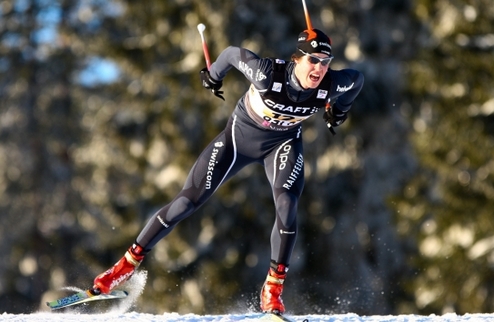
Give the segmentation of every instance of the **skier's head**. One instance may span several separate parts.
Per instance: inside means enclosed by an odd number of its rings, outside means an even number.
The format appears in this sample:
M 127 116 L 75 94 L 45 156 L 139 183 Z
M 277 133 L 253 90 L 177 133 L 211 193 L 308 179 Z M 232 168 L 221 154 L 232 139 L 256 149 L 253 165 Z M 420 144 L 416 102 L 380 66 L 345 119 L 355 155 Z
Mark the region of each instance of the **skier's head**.
M 292 61 L 295 62 L 295 66 L 293 70 L 295 76 L 302 88 L 317 88 L 321 83 L 329 68 L 329 65 L 333 57 L 331 50 L 331 39 L 321 31 L 316 29 L 311 30 L 306 30 L 299 34 L 296 50 L 292 56 Z
M 305 30 L 299 34 L 297 42 L 297 50 L 299 53 L 308 54 L 320 53 L 325 54 L 329 57 L 333 57 L 332 53 L 331 40 L 326 34 L 321 31 L 317 29 L 313 29 L 309 30 Z

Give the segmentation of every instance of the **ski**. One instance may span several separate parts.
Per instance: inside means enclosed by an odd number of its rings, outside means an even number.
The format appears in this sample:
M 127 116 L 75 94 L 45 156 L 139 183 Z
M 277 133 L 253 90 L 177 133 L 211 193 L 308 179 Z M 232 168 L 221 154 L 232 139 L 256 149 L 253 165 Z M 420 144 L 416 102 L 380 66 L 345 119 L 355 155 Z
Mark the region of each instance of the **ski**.
M 83 291 L 46 303 L 48 307 L 49 307 L 53 310 L 64 308 L 71 306 L 89 302 L 101 300 L 119 299 L 127 297 L 128 293 L 125 291 L 119 290 L 115 290 L 108 294 L 93 294 L 90 289 L 85 291 Z
M 295 322 L 295 320 L 293 320 L 285 316 L 279 314 L 271 313 L 264 313 L 262 320 L 266 321 L 281 322 Z M 309 322 L 308 319 L 306 319 L 302 322 Z

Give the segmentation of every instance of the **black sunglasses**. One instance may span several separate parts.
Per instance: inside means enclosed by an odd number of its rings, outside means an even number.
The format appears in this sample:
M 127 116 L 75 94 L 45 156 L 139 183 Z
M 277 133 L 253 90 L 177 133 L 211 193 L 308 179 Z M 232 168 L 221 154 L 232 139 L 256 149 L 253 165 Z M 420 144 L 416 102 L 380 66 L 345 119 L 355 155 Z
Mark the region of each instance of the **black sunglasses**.
M 300 49 L 298 50 L 304 54 L 304 55 L 308 56 L 308 61 L 312 64 L 316 65 L 317 63 L 321 63 L 322 66 L 326 66 L 329 65 L 334 57 L 332 55 L 329 57 L 325 58 L 321 58 L 308 53 Z

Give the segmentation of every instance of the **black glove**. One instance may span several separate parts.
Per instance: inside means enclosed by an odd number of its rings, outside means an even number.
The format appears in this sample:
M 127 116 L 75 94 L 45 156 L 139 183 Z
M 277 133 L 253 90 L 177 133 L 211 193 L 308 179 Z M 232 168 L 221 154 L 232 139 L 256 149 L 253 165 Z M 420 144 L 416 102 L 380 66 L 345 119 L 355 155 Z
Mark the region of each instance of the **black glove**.
M 224 100 L 225 100 L 223 96 L 222 97 L 223 91 L 218 90 L 222 87 L 222 81 L 218 81 L 211 78 L 210 74 L 207 68 L 203 68 L 200 72 L 201 82 L 202 80 L 202 86 L 207 89 L 210 89 L 213 94 L 218 97 Z
M 333 106 L 333 107 L 326 109 L 325 114 L 324 112 L 323 117 L 327 125 L 328 124 L 332 126 L 330 127 L 336 127 L 342 124 L 347 118 L 347 112 L 343 112 L 339 110 Z

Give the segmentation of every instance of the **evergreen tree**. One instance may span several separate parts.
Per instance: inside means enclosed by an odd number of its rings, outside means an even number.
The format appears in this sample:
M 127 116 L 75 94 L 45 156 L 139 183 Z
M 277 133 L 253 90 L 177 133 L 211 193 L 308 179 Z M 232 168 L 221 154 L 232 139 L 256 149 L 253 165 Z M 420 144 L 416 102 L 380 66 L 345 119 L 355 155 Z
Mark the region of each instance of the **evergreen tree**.
M 52 36 L 57 26 L 66 27 L 68 23 L 68 13 L 71 9 L 71 4 L 36 1 L 3 1 L 1 8 L 0 47 L 2 51 L 0 81 L 1 118 L 0 143 L 0 184 L 1 188 L 0 201 L 0 232 L 2 248 L 8 251 L 7 260 L 0 264 L 1 292 L 2 305 L 20 312 L 33 302 L 38 302 L 43 291 L 49 288 L 50 276 L 58 276 L 57 280 L 63 283 L 63 274 L 56 274 L 63 264 L 67 274 L 79 265 L 75 262 L 62 262 L 64 258 L 73 257 L 72 246 L 81 241 L 85 232 L 77 223 L 77 213 L 84 207 L 79 196 L 72 187 L 77 176 L 71 152 L 80 139 L 78 104 L 73 95 L 77 85 L 72 83 L 72 74 L 76 68 L 76 57 L 69 49 Z
M 200 86 L 198 71 L 205 65 L 196 24 L 204 22 L 212 60 L 228 45 L 244 46 L 263 56 L 274 56 L 290 60 L 298 33 L 305 28 L 301 2 L 288 2 L 200 0 L 170 1 L 3 1 L 0 6 L 0 114 L 0 240 L 9 260 L 0 262 L 0 306 L 10 312 L 56 297 L 53 292 L 64 286 L 91 287 L 92 279 L 119 259 L 153 212 L 168 202 L 181 188 L 187 174 L 199 152 L 223 128 L 237 99 L 247 90 L 248 82 L 233 70 L 224 81 L 225 104 Z M 363 71 L 367 82 L 346 123 L 332 137 L 318 115 L 304 125 L 306 176 L 306 187 L 299 209 L 300 237 L 294 255 L 284 300 L 294 313 L 312 311 L 354 312 L 364 314 L 392 313 L 402 292 L 399 285 L 405 254 L 397 240 L 385 198 L 408 178 L 414 165 L 406 139 L 406 108 L 398 109 L 401 86 L 401 62 L 415 53 L 416 41 L 406 33 L 415 31 L 409 1 L 334 2 L 308 1 L 313 25 L 330 33 L 336 58 L 331 68 L 352 67 Z M 258 307 L 258 292 L 266 274 L 269 257 L 269 237 L 274 217 L 271 193 L 262 167 L 252 165 L 223 186 L 207 204 L 156 246 L 142 266 L 151 276 L 137 306 L 144 312 L 160 313 L 164 311 L 207 313 L 225 312 L 236 305 Z M 438 113 L 434 105 L 442 99 L 435 88 L 452 94 L 438 124 L 457 124 L 465 129 L 466 138 L 479 134 L 489 139 L 486 98 L 473 79 L 471 84 L 450 81 L 465 72 L 454 59 L 443 59 L 449 72 L 445 75 L 437 62 L 422 68 L 422 58 L 410 64 L 413 74 L 409 100 L 415 105 L 417 97 L 425 97 L 423 112 Z M 462 8 L 462 16 L 472 20 L 472 7 L 482 32 L 466 29 L 472 26 L 465 23 L 463 35 L 435 45 L 433 52 L 423 54 L 425 58 L 439 54 L 455 55 L 454 46 L 459 40 L 465 50 L 489 59 L 489 47 L 479 50 L 488 40 L 488 12 L 473 5 Z M 458 166 L 468 145 L 458 143 L 456 155 L 446 144 L 435 145 L 434 153 L 424 144 L 430 120 L 418 117 L 415 123 L 417 150 L 438 183 L 443 179 L 430 164 L 441 164 L 441 153 L 448 156 L 449 167 Z M 490 178 L 488 161 L 472 157 L 457 189 L 465 193 L 466 174 L 470 173 L 469 185 L 482 183 L 469 170 L 482 163 L 484 180 Z M 416 193 L 396 204 L 402 215 L 414 197 L 419 198 L 430 215 L 429 195 Z M 429 191 L 429 177 L 416 177 L 409 191 Z M 485 240 L 476 235 L 473 254 L 480 254 Z M 414 227 L 416 222 L 400 216 L 397 227 Z M 419 16 L 433 6 L 428 2 L 416 4 Z M 433 78 L 435 87 L 425 87 L 429 72 L 437 68 Z M 489 79 L 478 63 L 475 77 Z M 448 108 L 462 99 L 468 108 Z M 488 152 L 488 139 L 482 149 L 472 149 L 477 153 Z M 109 81 L 105 72 L 109 67 L 116 73 Z M 474 97 L 481 105 L 468 104 L 468 98 Z M 449 113 L 458 113 L 464 118 L 449 118 Z M 442 143 L 452 138 L 441 133 Z M 458 95 L 462 89 L 473 96 Z
M 416 271 L 411 276 L 408 290 L 413 302 L 403 303 L 403 309 L 425 313 L 452 312 L 493 312 L 493 284 L 494 274 L 492 266 L 494 252 L 492 215 L 494 186 L 492 112 L 493 114 L 492 67 L 494 63 L 492 24 L 494 17 L 491 1 L 419 1 L 415 9 L 416 15 L 423 23 L 424 28 L 420 43 L 422 51 L 409 65 L 410 77 L 409 102 L 418 108 L 414 115 L 412 140 L 420 166 L 417 176 L 406 185 L 402 197 L 396 200 L 398 231 L 416 248 L 411 263 Z

